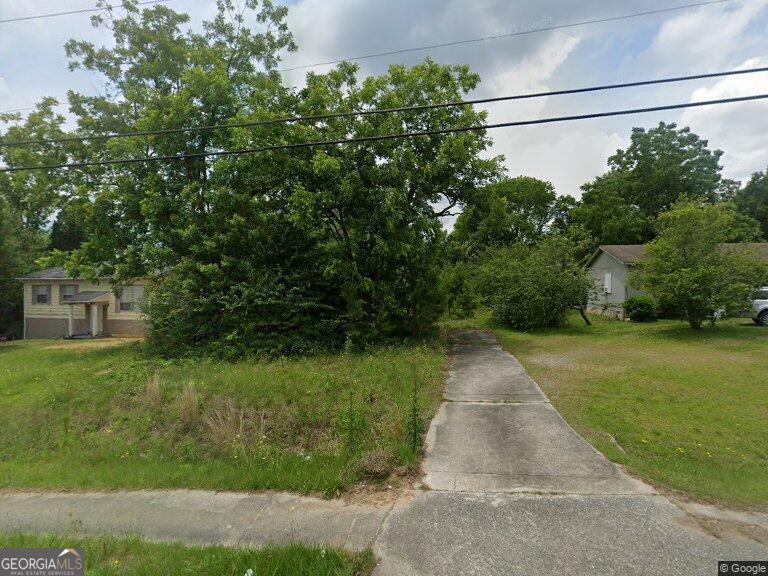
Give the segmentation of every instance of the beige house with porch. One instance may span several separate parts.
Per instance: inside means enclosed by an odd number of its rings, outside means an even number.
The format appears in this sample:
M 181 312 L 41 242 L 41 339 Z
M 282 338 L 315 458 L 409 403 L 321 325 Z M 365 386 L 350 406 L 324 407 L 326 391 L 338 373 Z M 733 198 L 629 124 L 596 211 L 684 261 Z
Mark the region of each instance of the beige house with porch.
M 108 278 L 93 282 L 79 278 L 72 278 L 64 268 L 51 268 L 34 272 L 18 279 L 23 283 L 24 297 L 24 338 L 55 338 L 71 336 L 141 336 L 145 330 L 144 317 L 140 310 L 144 294 L 144 285 L 141 281 L 124 288 L 119 298 L 112 292 L 112 284 Z

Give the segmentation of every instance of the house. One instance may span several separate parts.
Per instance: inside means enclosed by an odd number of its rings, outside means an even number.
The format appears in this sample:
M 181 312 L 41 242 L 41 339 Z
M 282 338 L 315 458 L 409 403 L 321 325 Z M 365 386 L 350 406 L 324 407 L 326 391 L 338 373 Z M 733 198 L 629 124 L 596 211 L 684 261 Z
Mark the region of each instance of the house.
M 54 338 L 77 335 L 97 336 L 102 335 L 133 336 L 143 335 L 145 328 L 144 318 L 139 308 L 144 295 L 144 285 L 140 282 L 124 288 L 119 298 L 115 297 L 109 278 L 101 279 L 95 283 L 84 279 L 71 277 L 64 268 L 57 267 L 34 272 L 18 279 L 23 283 L 24 299 L 23 338 Z
M 644 294 L 629 285 L 629 277 L 635 267 L 645 259 L 645 245 L 601 245 L 586 264 L 586 268 L 595 279 L 598 289 L 589 302 L 588 309 L 594 312 L 598 312 L 618 317 L 623 317 L 623 304 L 625 300 L 634 296 Z M 768 263 L 768 243 L 746 243 L 742 245 L 754 250 L 762 260 Z
M 629 284 L 629 277 L 634 267 L 645 258 L 645 245 L 601 245 L 586 264 L 586 268 L 595 280 L 598 289 L 591 298 L 588 304 L 588 309 L 594 312 L 599 312 L 619 317 L 623 316 L 623 302 L 633 296 L 642 294 L 642 292 L 633 288 Z

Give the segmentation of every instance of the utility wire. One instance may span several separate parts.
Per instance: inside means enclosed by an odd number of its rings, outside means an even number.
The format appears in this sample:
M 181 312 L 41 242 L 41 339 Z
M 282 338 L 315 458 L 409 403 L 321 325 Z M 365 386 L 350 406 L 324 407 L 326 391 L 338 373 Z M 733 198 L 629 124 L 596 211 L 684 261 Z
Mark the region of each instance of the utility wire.
M 101 166 L 122 165 L 158 161 L 174 161 L 195 158 L 233 156 L 281 150 L 289 150 L 343 144 L 372 142 L 455 133 L 474 132 L 501 128 L 533 125 L 645 113 L 699 107 L 712 105 L 768 99 L 768 93 L 754 95 L 668 105 L 565 116 L 473 126 L 467 126 L 397 134 L 378 135 L 344 139 L 305 142 L 232 150 L 225 150 L 150 157 L 56 164 L 37 166 L 2 168 L 0 172 L 11 172 L 39 170 L 82 168 L 92 166 Z
M 25 16 L 0 20 L 0 24 L 48 18 L 69 15 L 98 12 L 104 9 L 119 8 L 124 8 L 128 6 L 125 4 L 121 4 L 117 5 L 108 5 L 103 8 L 97 7 L 60 12 Z M 170 1 L 171 0 L 149 0 L 135 3 L 138 6 L 149 5 L 163 3 Z
M 45 144 L 53 144 L 88 141 L 100 141 L 130 137 L 164 135 L 192 132 L 274 125 L 295 122 L 311 122 L 332 119 L 383 114 L 420 111 L 461 106 L 527 99 L 549 96 L 575 94 L 642 86 L 763 72 L 768 72 L 768 66 L 745 69 L 630 82 L 551 91 L 439 103 L 403 107 L 332 113 L 319 115 L 286 117 L 274 119 L 192 127 L 127 132 L 85 136 L 76 136 L 47 139 L 35 139 L 3 142 L 0 138 L 0 148 Z
M 711 0 L 709 1 L 688 4 L 672 7 L 617 16 L 586 20 L 556 25 L 488 36 L 454 41 L 436 44 L 362 55 L 316 63 L 299 65 L 287 68 L 281 68 L 280 72 L 285 72 L 336 64 L 349 61 L 356 61 L 413 52 L 481 42 L 503 38 L 527 35 L 542 32 L 622 20 L 651 15 L 659 14 L 728 2 L 733 0 Z

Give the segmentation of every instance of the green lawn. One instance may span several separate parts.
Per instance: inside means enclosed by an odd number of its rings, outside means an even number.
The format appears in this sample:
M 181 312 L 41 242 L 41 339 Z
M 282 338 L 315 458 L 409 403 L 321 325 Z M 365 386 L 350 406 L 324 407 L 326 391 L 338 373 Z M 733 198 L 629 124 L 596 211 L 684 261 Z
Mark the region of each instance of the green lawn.
M 138 342 L 101 348 L 78 342 L 54 341 L 17 341 L 0 346 L 0 487 L 89 488 L 164 488 L 177 487 L 242 490 L 275 489 L 333 494 L 365 478 L 376 480 L 396 469 L 405 472 L 419 460 L 407 443 L 413 392 L 416 386 L 423 421 L 428 421 L 441 400 L 446 351 L 441 343 L 382 348 L 359 354 L 326 356 L 268 362 L 162 361 L 144 354 Z
M 730 320 L 695 332 L 682 323 L 671 321 L 637 324 L 596 318 L 590 329 L 577 317 L 573 318 L 571 327 L 523 333 L 502 329 L 495 330 L 501 344 L 521 361 L 568 422 L 600 451 L 651 483 L 701 499 L 743 507 L 768 508 L 768 330 L 757 327 L 748 320 Z
M 330 549 L 295 545 L 254 550 L 239 548 L 211 547 L 192 547 L 179 544 L 151 543 L 134 538 L 72 538 L 50 535 L 0 534 L 0 547 L 18 547 L 37 548 L 44 547 L 67 548 L 80 548 L 84 552 L 87 576 L 180 576 L 188 575 L 243 576 L 249 568 L 255 576 L 263 575 L 278 576 L 353 576 L 370 574 L 375 564 L 372 553 L 368 551 L 356 554 Z

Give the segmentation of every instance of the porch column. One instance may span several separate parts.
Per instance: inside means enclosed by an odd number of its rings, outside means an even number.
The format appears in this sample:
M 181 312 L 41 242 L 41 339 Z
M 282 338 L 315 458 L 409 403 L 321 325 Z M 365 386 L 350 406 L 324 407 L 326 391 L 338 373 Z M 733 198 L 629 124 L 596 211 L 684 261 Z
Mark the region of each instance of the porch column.
M 70 304 L 68 308 L 69 308 L 68 313 L 68 334 L 70 337 L 74 335 L 74 306 Z
M 91 329 L 92 337 L 97 336 L 98 332 L 98 316 L 99 306 L 92 303 L 91 308 L 91 325 L 92 323 Z

